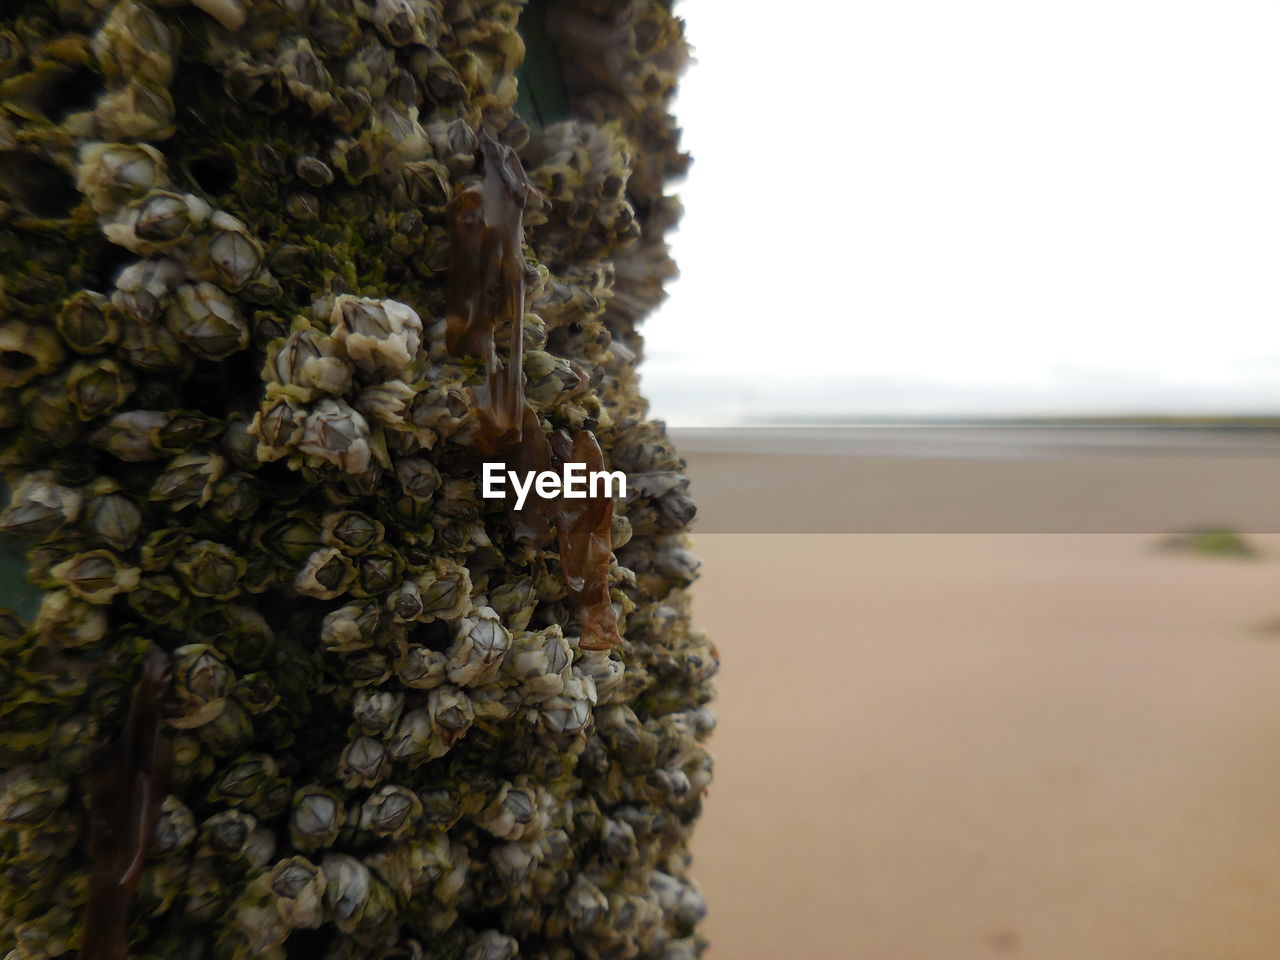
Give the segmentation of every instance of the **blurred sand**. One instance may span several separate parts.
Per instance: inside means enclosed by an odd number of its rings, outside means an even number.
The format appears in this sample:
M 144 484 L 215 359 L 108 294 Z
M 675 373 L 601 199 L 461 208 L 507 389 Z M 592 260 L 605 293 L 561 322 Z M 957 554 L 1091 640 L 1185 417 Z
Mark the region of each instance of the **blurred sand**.
M 712 960 L 827 960 L 960 960 L 1022 956 L 1039 960 L 1263 960 L 1280 957 L 1280 634 L 1261 629 L 1280 615 L 1280 537 L 1259 538 L 1270 559 L 1255 563 L 1154 552 L 1150 535 L 702 535 L 695 545 L 704 562 L 694 613 L 721 650 L 717 771 L 695 843 L 695 873 L 708 900 Z
M 692 495 L 699 507 L 695 531 L 702 533 L 1132 533 L 1172 530 L 1205 523 L 1229 528 L 1280 533 L 1280 432 L 1268 430 L 981 426 L 920 426 L 890 424 L 874 427 L 733 428 L 672 430 L 672 437 L 688 465 Z

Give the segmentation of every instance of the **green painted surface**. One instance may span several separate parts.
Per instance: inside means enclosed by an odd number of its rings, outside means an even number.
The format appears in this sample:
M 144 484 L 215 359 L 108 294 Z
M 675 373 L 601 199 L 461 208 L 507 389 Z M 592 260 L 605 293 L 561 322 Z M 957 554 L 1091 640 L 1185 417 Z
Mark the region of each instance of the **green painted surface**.
M 25 556 L 29 545 L 15 537 L 0 535 L 0 608 L 6 608 L 23 619 L 30 621 L 38 609 L 44 591 L 28 583 L 26 573 L 28 565 Z M 8 488 L 0 481 L 0 501 L 7 504 L 9 497 Z
M 526 58 L 516 73 L 518 84 L 517 112 L 535 131 L 569 117 L 568 101 L 563 76 L 563 66 L 555 46 L 547 30 L 547 12 L 553 0 L 530 0 L 519 22 L 519 31 L 526 44 Z
M 39 607 L 44 591 L 28 583 L 26 579 L 27 562 L 21 550 L 15 548 L 8 538 L 4 538 L 5 542 L 0 549 L 0 607 L 6 608 L 23 619 L 29 621 L 33 618 Z

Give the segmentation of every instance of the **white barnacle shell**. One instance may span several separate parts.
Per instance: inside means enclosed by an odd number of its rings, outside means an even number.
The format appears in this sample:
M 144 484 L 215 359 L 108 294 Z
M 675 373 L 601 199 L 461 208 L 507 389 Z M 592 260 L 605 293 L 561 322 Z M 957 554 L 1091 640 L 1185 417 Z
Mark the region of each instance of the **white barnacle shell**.
M 493 611 L 486 607 L 477 607 L 473 612 L 475 616 L 462 618 L 459 624 L 457 636 L 447 655 L 449 660 L 448 674 L 450 681 L 461 686 L 478 685 L 488 681 L 497 673 L 511 645 L 511 635 L 501 624 Z
M 393 146 L 390 152 L 391 158 L 401 163 L 421 160 L 429 156 L 431 148 L 426 131 L 418 121 L 418 108 L 413 106 L 400 110 L 389 103 L 383 105 L 376 115 L 375 130 L 386 135 Z
M 663 960 L 697 960 L 701 950 L 698 937 L 690 936 L 679 939 L 667 941 L 662 956 Z
M 416 581 L 412 580 L 406 580 L 394 591 L 388 597 L 387 603 L 397 621 L 402 622 L 408 622 L 417 618 L 422 612 L 423 607 L 420 589 Z
M 334 98 L 332 91 L 333 79 L 321 58 L 317 56 L 309 39 L 304 36 L 280 44 L 276 51 L 276 61 L 281 76 L 289 92 L 317 115 L 322 114 L 334 104 Z M 302 16 L 307 15 L 300 10 Z
M 127 316 L 140 321 L 149 321 L 155 317 L 161 304 L 168 300 L 173 291 L 182 283 L 185 274 L 180 264 L 170 259 L 147 259 L 131 264 L 119 273 L 115 281 L 115 289 L 111 296 L 111 303 Z
M 161 856 L 179 852 L 186 849 L 196 837 L 197 829 L 192 811 L 175 795 L 167 795 L 164 799 L 152 833 L 149 852 L 153 856 Z
M 454 686 L 447 684 L 431 690 L 427 699 L 427 712 L 433 727 L 435 742 L 431 751 L 434 757 L 442 755 L 466 734 L 474 719 L 474 709 L 468 695 Z
M 75 555 L 49 569 L 49 577 L 67 587 L 75 596 L 92 604 L 109 604 L 117 594 L 135 589 L 140 581 L 140 568 L 123 566 L 119 558 L 110 551 L 99 549 Z
M 640 852 L 637 847 L 635 831 L 631 824 L 622 819 L 606 817 L 600 825 L 600 845 L 605 859 L 620 864 L 632 863 L 639 858 Z
M 466 424 L 470 406 L 474 405 L 474 396 L 458 381 L 447 380 L 429 369 L 427 373 L 428 381 L 413 391 L 403 415 L 408 428 L 422 446 L 431 449 L 438 439 L 453 436 Z
M 375 786 L 383 781 L 390 773 L 391 766 L 388 751 L 381 741 L 367 735 L 362 735 L 351 741 L 344 749 L 340 758 L 338 770 L 339 778 L 348 789 Z
M 512 716 L 525 702 L 520 686 L 491 683 L 471 690 L 469 696 L 477 719 L 484 720 L 500 721 Z
M 408 763 L 412 766 L 417 766 L 431 757 L 432 726 L 430 718 L 425 708 L 419 708 L 403 714 L 390 742 L 389 752 L 392 759 Z
M 558 734 L 575 734 L 585 729 L 592 720 L 592 709 L 596 700 L 596 693 L 593 681 L 589 677 L 574 676 L 565 685 L 564 692 L 544 702 L 540 709 L 543 720 L 551 731 Z
M 321 599 L 331 599 L 343 593 L 356 577 L 356 569 L 349 559 L 336 548 L 326 546 L 313 551 L 295 577 L 293 583 L 294 589 L 304 595 Z
M 462 955 L 462 960 L 515 960 L 519 953 L 519 943 L 515 938 L 496 930 L 486 930 L 477 937 Z
M 50 329 L 17 321 L 11 321 L 0 326 L 0 351 L 8 362 L 0 367 L 0 389 L 8 391 L 23 386 L 36 378 L 52 372 L 63 362 L 65 355 L 57 335 Z
M 305 852 L 332 845 L 341 830 L 343 816 L 341 806 L 336 796 L 331 792 L 315 786 L 307 786 L 296 792 L 293 799 L 289 825 L 291 841 L 296 848 Z
M 421 645 L 411 644 L 402 646 L 396 669 L 397 676 L 404 685 L 414 689 L 429 690 L 445 682 L 448 659 L 444 654 Z
M 199 835 L 202 846 L 209 851 L 231 860 L 244 858 L 255 841 L 254 834 L 258 827 L 257 818 L 241 810 L 223 810 L 208 817 L 200 825 Z
M 68 792 L 66 784 L 41 775 L 39 768 L 29 765 L 20 765 L 8 770 L 0 779 L 0 824 L 8 828 L 16 826 L 34 827 L 39 825 L 49 818 L 65 801 Z
M 421 345 L 423 326 L 418 314 L 409 306 L 394 300 L 340 295 L 334 299 L 331 316 L 334 340 L 343 345 L 350 359 L 358 366 L 371 372 L 395 375 L 405 370 L 413 361 Z
M 175 104 L 168 90 L 135 78 L 121 86 L 106 92 L 98 100 L 94 109 L 94 118 L 97 131 L 102 138 L 108 140 L 122 140 L 135 138 L 153 140 L 167 139 L 175 133 L 174 120 Z
M 226 461 L 220 454 L 204 449 L 193 449 L 174 457 L 151 487 L 151 500 L 158 502 L 167 502 L 171 509 L 180 510 L 193 505 L 203 506 L 209 502 L 217 483 L 223 476 L 226 470 Z
M 460 852 L 463 858 L 467 859 L 466 848 L 458 844 L 450 845 L 444 833 L 433 831 L 414 843 L 408 851 L 413 873 L 412 882 L 413 888 L 417 890 L 430 889 L 431 885 L 436 884 L 457 868 L 457 858 Z
M 472 586 L 468 568 L 446 557 L 433 558 L 431 567 L 417 578 L 423 604 L 422 620 L 427 623 L 434 619 L 452 620 L 459 617 L 469 606 Z
M 298 404 L 286 397 L 267 402 L 257 411 L 247 429 L 250 435 L 258 438 L 255 454 L 258 459 L 267 462 L 284 458 L 301 441 L 308 412 Z
M 142 410 L 130 410 L 112 416 L 107 423 L 91 436 L 91 443 L 109 452 L 121 460 L 132 462 L 155 460 L 166 457 L 166 453 L 158 448 L 154 442 L 155 434 L 169 422 L 169 416 L 165 411 Z
M 466 882 L 470 866 L 468 848 L 459 841 L 449 844 L 449 855 L 448 862 L 450 868 L 436 884 L 433 892 L 442 903 L 455 903 Z
M 591 679 L 595 686 L 598 704 L 606 704 L 610 702 L 614 694 L 620 691 L 625 672 L 625 667 L 622 661 L 611 656 L 611 650 L 580 651 L 579 659 L 574 665 L 574 672 Z
M 540 409 L 558 406 L 587 388 L 589 382 L 575 363 L 537 349 L 527 351 L 524 356 L 524 370 L 527 379 L 526 394 L 535 407 Z
M 348 473 L 361 474 L 368 470 L 371 455 L 370 432 L 367 422 L 359 413 L 342 401 L 327 398 L 320 401 L 306 419 L 298 448 L 303 454 L 331 464 Z
M 141 511 L 135 502 L 127 496 L 108 489 L 96 497 L 89 511 L 89 521 L 94 533 L 119 552 L 131 548 L 140 533 L 141 523 Z
M 609 912 L 614 932 L 640 943 L 646 934 L 651 935 L 663 920 L 663 913 L 655 895 L 649 890 L 644 894 L 622 894 L 615 892 L 610 895 L 610 907 Z
M 244 860 L 253 867 L 261 868 L 271 861 L 275 851 L 276 837 L 274 831 L 264 826 L 260 826 L 250 832 L 244 851 Z
M 162 19 L 144 3 L 132 0 L 115 5 L 92 40 L 91 47 L 108 82 L 116 83 L 129 78 L 140 79 L 165 88 L 170 82 L 174 73 L 175 36 Z
M 422 803 L 412 791 L 400 785 L 386 785 L 376 791 L 366 799 L 361 808 L 359 816 L 359 828 L 393 840 L 401 838 L 412 829 L 422 813 Z
M 313 929 L 320 926 L 324 918 L 323 903 L 322 899 L 327 885 L 324 872 L 302 856 L 293 856 L 276 863 L 269 874 L 271 891 L 275 894 L 275 906 L 281 920 L 291 928 Z
M 398 46 L 414 43 L 422 44 L 426 42 L 412 4 L 407 0 L 373 0 L 373 23 L 388 42 Z
M 439 470 L 428 459 L 415 457 L 402 457 L 397 461 L 395 469 L 396 476 L 405 494 L 413 500 L 424 502 L 429 501 L 441 485 L 442 481 Z
M 360 689 L 356 691 L 352 705 L 352 716 L 366 734 L 375 734 L 393 727 L 402 712 L 405 698 L 403 693 L 381 690 Z
M 665 794 L 673 799 L 679 799 L 687 795 L 692 788 L 691 782 L 687 774 L 681 769 L 677 767 L 659 768 L 650 774 L 650 782 Z
M 45 592 L 33 626 L 43 642 L 70 648 L 83 647 L 97 642 L 106 635 L 108 628 L 108 618 L 105 608 L 77 598 L 68 590 L 58 589 Z
M 321 641 L 326 649 L 338 653 L 346 653 L 368 648 L 373 645 L 373 636 L 380 619 L 378 609 L 367 601 L 347 604 L 325 615 L 321 629 Z
M 326 879 L 324 898 L 330 914 L 341 931 L 351 932 L 356 929 L 369 901 L 372 884 L 371 875 L 362 862 L 354 857 L 343 854 L 329 854 L 320 863 Z
M 599 920 L 607 914 L 609 907 L 608 899 L 598 886 L 584 873 L 580 873 L 569 890 L 565 898 L 565 908 L 571 931 L 586 932 L 593 929 Z
M 700 922 L 706 914 L 706 904 L 701 894 L 693 884 L 661 871 L 654 870 L 649 876 L 649 888 L 656 894 L 664 912 L 673 917 L 681 927 L 691 927 Z
M 696 578 L 701 562 L 693 552 L 681 545 L 666 545 L 656 553 L 654 566 L 659 573 L 670 579 L 683 584 L 689 584 Z
M 559 625 L 553 625 L 539 631 L 520 631 L 513 638 L 511 651 L 504 664 L 504 672 L 519 681 L 525 702 L 539 703 L 563 692 L 566 683 L 571 677 L 572 651 Z
M 403 170 L 405 185 L 411 199 L 422 206 L 443 209 L 453 195 L 448 169 L 439 160 L 427 159 L 405 163 Z
M 223 211 L 215 211 L 210 218 L 209 224 L 213 231 L 212 237 L 198 249 L 200 266 L 209 279 L 214 280 L 234 291 L 239 290 L 257 274 L 263 263 L 264 257 L 260 243 L 251 234 L 243 222 Z
M 154 188 L 167 186 L 169 182 L 164 156 L 154 147 L 143 143 L 132 144 L 101 142 L 91 142 L 80 147 L 76 178 L 76 187 L 88 197 L 95 213 L 106 214 L 125 201 L 139 196 Z
M 143 255 L 153 255 L 175 248 L 185 241 L 192 229 L 199 226 L 208 217 L 210 209 L 207 203 L 194 195 L 158 190 L 120 209 L 113 218 L 105 222 L 102 229 L 105 237 L 113 243 Z
M 491 854 L 490 859 L 497 873 L 510 883 L 523 881 L 528 875 L 535 862 L 536 844 L 528 842 L 522 843 L 512 842 L 496 847 Z
M 406 429 L 408 425 L 405 420 L 405 411 L 416 394 L 413 388 L 397 379 L 364 388 L 355 399 L 353 406 L 369 419 L 395 429 Z
M 510 783 L 504 783 L 496 796 L 476 819 L 477 825 L 499 839 L 512 841 L 521 839 L 531 830 L 536 829 L 538 809 L 538 798 L 531 788 Z
M 0 530 L 10 534 L 42 537 L 77 519 L 82 501 L 81 495 L 77 490 L 59 485 L 52 471 L 37 471 L 26 475 L 13 491 L 10 505 L 0 517 Z
M 191 4 L 211 16 L 227 29 L 234 31 L 243 26 L 246 18 L 246 11 L 240 0 L 190 0 Z
M 227 666 L 224 657 L 212 646 L 205 644 L 187 644 L 174 651 L 174 678 L 173 697 L 175 708 L 168 720 L 170 725 L 179 729 L 192 729 L 212 722 L 222 715 L 235 683 L 235 675 Z
M 166 324 L 173 336 L 198 355 L 207 359 L 220 360 L 246 347 L 249 342 L 249 328 L 230 297 L 220 288 L 209 282 L 202 282 L 195 284 L 184 284 L 176 289 L 174 301 L 165 314 Z
M 533 614 L 537 601 L 537 592 L 532 578 L 525 576 L 517 580 L 491 587 L 488 593 L 489 605 L 498 612 L 505 624 L 513 631 L 525 631 Z
M 685 763 L 684 770 L 690 784 L 690 790 L 696 793 L 700 793 L 710 784 L 714 768 L 713 756 L 703 746 L 699 745 L 693 754 L 692 758 Z
M 341 355 L 338 346 L 331 337 L 325 336 L 313 328 L 302 318 L 296 318 L 289 338 L 274 342 L 268 348 L 264 376 L 285 388 L 284 393 L 302 401 L 309 401 L 318 393 L 340 396 L 350 387 L 352 368 Z

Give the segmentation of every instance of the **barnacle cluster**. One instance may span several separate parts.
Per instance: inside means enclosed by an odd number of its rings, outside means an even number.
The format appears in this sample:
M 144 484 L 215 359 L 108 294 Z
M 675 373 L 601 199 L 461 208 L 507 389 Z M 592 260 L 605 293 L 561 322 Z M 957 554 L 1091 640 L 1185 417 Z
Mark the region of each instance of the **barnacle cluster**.
M 0 467 L 12 495 L 0 528 L 29 542 L 29 580 L 45 592 L 35 615 L 0 614 L 0 955 L 7 960 L 82 958 L 460 958 L 466 960 L 695 957 L 703 902 L 689 874 L 688 837 L 708 781 L 714 648 L 690 624 L 686 590 L 698 570 L 684 533 L 693 511 L 679 458 L 638 392 L 639 325 L 673 270 L 662 235 L 679 214 L 663 185 L 684 168 L 667 102 L 687 56 L 680 23 L 659 0 L 247 0 L 9 0 L 0 11 Z M 520 512 L 479 496 L 484 458 L 532 468 L 578 461 L 627 473 L 624 500 L 537 500 Z M 560 55 L 566 118 L 522 118 L 515 109 L 531 19 Z

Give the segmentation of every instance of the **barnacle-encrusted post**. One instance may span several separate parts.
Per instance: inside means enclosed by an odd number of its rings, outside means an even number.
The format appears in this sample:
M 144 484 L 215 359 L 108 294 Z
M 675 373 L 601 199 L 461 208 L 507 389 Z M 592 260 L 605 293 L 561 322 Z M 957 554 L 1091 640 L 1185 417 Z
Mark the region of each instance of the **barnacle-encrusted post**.
M 663 0 L 89 0 L 18 0 L 0 7 L 0 469 L 9 492 L 0 537 L 22 544 L 34 608 L 0 614 L 0 955 L 7 960 L 245 960 L 691 958 L 701 951 L 702 900 L 690 876 L 689 835 L 710 777 L 712 646 L 690 623 L 687 590 L 698 570 L 685 534 L 693 512 L 681 463 L 638 391 L 639 325 L 673 272 L 663 236 L 680 211 L 664 185 L 684 169 L 667 103 L 687 56 L 680 23 Z M 520 511 L 481 496 L 482 463 L 499 459 L 518 472 L 576 465 L 626 474 L 626 496 L 532 497 Z M 519 90 L 526 37 L 535 39 L 546 97 Z

